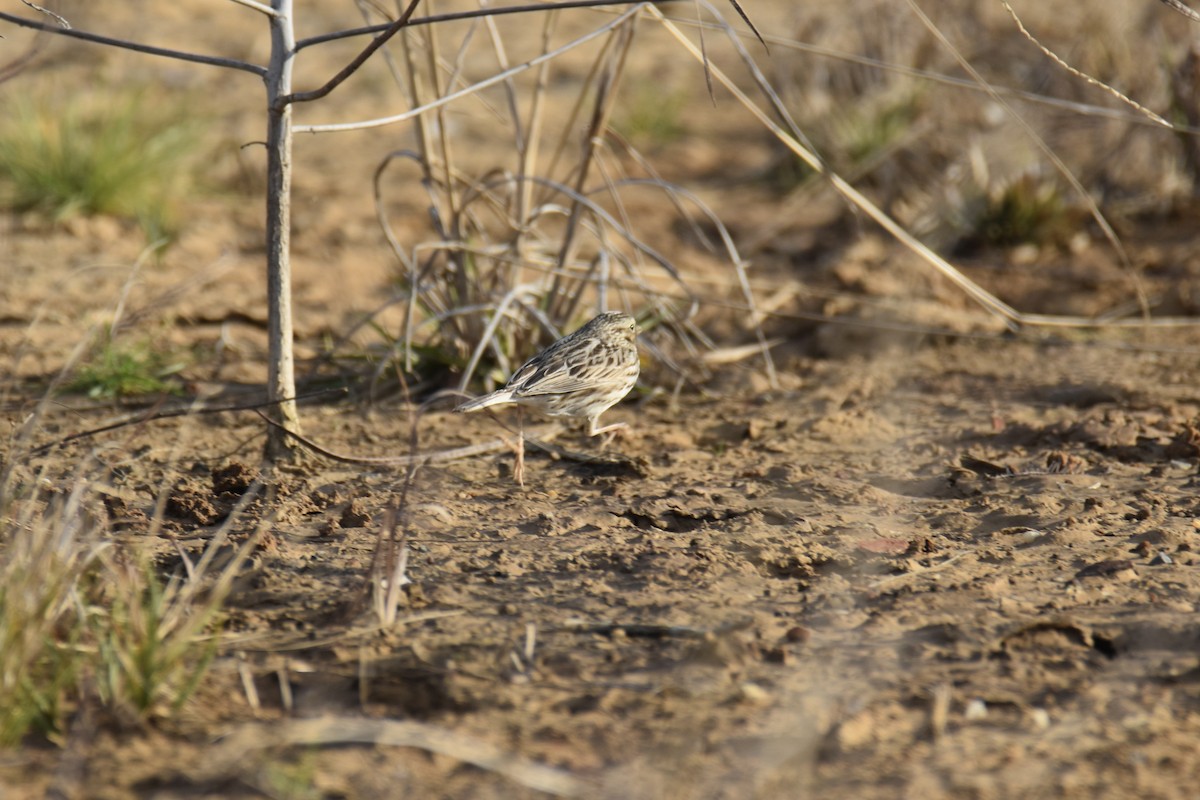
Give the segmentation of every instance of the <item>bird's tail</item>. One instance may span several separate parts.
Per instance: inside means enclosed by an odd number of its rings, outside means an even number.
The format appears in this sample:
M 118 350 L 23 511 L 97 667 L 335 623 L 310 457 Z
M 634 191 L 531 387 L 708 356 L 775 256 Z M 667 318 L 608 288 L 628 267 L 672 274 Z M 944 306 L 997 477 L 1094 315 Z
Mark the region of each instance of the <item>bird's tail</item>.
M 468 413 L 492 406 L 511 402 L 511 391 L 506 389 L 502 389 L 465 402 L 461 404 L 453 410 L 457 413 Z

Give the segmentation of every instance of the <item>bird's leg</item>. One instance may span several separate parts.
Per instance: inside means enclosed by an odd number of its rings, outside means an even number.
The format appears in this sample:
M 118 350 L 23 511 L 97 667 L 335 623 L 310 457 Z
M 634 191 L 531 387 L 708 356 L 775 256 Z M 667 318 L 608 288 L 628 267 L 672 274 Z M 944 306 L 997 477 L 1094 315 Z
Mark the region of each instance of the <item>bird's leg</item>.
M 517 445 L 515 449 L 515 454 L 513 476 L 518 486 L 523 488 L 525 484 L 524 480 L 525 472 L 525 435 L 522 410 L 518 405 L 518 434 Z
M 630 426 L 624 422 L 614 423 L 603 427 L 597 428 L 598 416 L 589 418 L 588 423 L 588 436 L 593 437 L 602 434 L 608 434 L 603 441 L 601 445 L 602 449 L 608 446 L 616 436 L 618 432 L 628 430 Z

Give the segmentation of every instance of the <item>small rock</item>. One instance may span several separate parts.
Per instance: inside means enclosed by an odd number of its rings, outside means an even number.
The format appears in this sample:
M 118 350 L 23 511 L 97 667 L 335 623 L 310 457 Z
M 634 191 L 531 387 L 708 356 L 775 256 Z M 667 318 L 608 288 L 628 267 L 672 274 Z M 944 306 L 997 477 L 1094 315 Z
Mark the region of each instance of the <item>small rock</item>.
M 214 494 L 219 495 L 227 494 L 238 496 L 244 495 L 258 477 L 255 471 L 243 464 L 235 461 L 214 470 L 211 475 L 212 486 Z
M 1075 574 L 1075 580 L 1090 577 L 1128 577 L 1122 573 L 1134 573 L 1134 564 L 1129 559 L 1112 559 L 1091 564 L 1084 567 Z
M 1035 244 L 1026 243 L 1014 247 L 1009 253 L 1010 262 L 1015 265 L 1026 265 L 1031 264 L 1038 259 L 1040 252 L 1039 248 Z
M 365 527 L 371 523 L 371 515 L 367 512 L 363 503 L 358 498 L 354 498 L 350 503 L 343 511 L 339 521 L 342 528 L 354 528 Z
M 791 643 L 798 643 L 802 644 L 807 642 L 811 636 L 811 632 L 808 628 L 801 626 L 793 626 L 786 631 L 785 636 L 786 640 Z
M 964 718 L 968 721 L 979 721 L 985 719 L 988 714 L 988 709 L 984 700 L 976 698 L 969 701 L 964 710 Z
M 771 695 L 767 690 L 755 683 L 751 682 L 744 682 L 738 688 L 738 698 L 741 702 L 758 706 L 767 705 L 771 700 Z
M 1043 531 L 1031 528 L 1026 528 L 1015 533 L 1015 537 L 1022 543 L 1027 544 L 1031 544 L 1043 539 L 1046 535 Z
M 1150 566 L 1169 565 L 1174 563 L 1172 558 L 1166 552 L 1159 551 L 1149 562 Z

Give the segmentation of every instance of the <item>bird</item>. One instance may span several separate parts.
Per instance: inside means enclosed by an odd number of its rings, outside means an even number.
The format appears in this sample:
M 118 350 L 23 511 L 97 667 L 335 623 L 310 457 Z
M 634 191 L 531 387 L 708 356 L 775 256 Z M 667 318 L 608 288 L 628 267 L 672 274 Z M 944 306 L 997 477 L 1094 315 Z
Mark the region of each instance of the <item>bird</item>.
M 598 315 L 576 331 L 558 340 L 534 356 L 515 372 L 502 388 L 459 405 L 454 412 L 465 413 L 503 404 L 520 404 L 533 407 L 550 416 L 583 419 L 587 421 L 589 437 L 628 427 L 624 422 L 597 428 L 600 415 L 624 398 L 636 384 L 640 373 L 640 363 L 636 344 L 637 324 L 633 316 L 620 312 L 605 312 Z

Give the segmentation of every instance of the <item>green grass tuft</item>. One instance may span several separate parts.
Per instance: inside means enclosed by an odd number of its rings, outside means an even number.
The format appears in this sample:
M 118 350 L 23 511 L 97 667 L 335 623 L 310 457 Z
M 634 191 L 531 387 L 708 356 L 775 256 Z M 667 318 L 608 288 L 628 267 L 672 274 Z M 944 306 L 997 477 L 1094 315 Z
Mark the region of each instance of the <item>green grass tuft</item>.
M 106 214 L 137 219 L 152 239 L 174 231 L 180 202 L 191 186 L 188 163 L 197 146 L 196 125 L 171 104 L 157 106 L 143 93 L 134 93 L 118 98 L 60 103 L 23 99 L 10 102 L 0 126 L 0 203 L 13 210 L 42 212 L 58 222 L 76 215 Z
M 100 348 L 91 359 L 81 365 L 66 386 L 66 391 L 84 394 L 94 399 L 117 399 L 142 395 L 181 392 L 181 384 L 175 376 L 186 366 L 185 360 L 147 342 L 131 343 L 110 340 Z
M 985 246 L 1007 247 L 1022 244 L 1059 244 L 1066 241 L 1072 228 L 1069 209 L 1061 190 L 1055 182 L 1025 175 L 992 194 L 975 226 L 972 241 Z
M 688 99 L 684 91 L 664 92 L 661 87 L 642 84 L 637 84 L 628 97 L 627 104 L 619 108 L 615 127 L 639 147 L 660 148 L 681 140 L 687 131 L 683 121 Z
M 173 577 L 163 583 L 144 558 L 133 566 L 114 561 L 105 565 L 117 579 L 111 582 L 104 605 L 93 607 L 92 634 L 98 645 L 98 687 L 101 697 L 114 707 L 131 710 L 139 717 L 170 714 L 176 711 L 193 695 L 216 653 L 220 603 L 192 604 L 182 580 Z
M 886 93 L 838 106 L 806 122 L 805 126 L 817 150 L 836 173 L 853 176 L 865 176 L 884 163 L 896 149 L 903 146 L 913 138 L 916 124 L 921 114 L 924 95 L 920 87 L 898 87 Z M 783 193 L 792 191 L 815 177 L 817 173 L 800 159 L 789 156 L 768 177 L 773 190 Z

